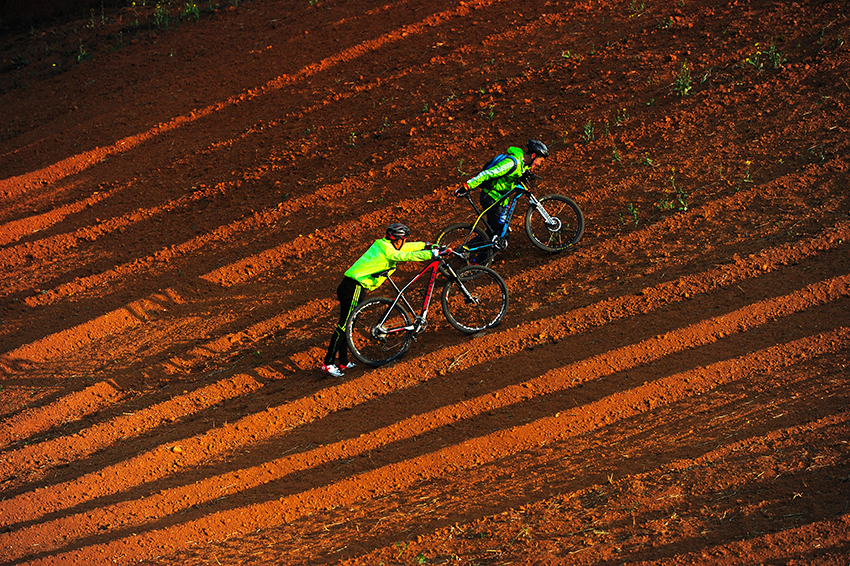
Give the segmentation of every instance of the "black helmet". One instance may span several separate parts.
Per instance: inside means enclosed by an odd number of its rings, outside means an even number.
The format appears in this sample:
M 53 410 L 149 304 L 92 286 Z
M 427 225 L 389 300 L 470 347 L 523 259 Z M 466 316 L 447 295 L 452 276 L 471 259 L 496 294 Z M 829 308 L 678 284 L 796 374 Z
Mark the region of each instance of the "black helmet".
M 533 153 L 540 157 L 549 158 L 549 151 L 546 145 L 542 142 L 537 140 L 532 139 L 527 142 L 528 152 Z
M 406 225 L 399 223 L 392 223 L 387 227 L 386 234 L 386 238 L 392 241 L 400 239 L 406 239 L 410 234 L 410 230 Z

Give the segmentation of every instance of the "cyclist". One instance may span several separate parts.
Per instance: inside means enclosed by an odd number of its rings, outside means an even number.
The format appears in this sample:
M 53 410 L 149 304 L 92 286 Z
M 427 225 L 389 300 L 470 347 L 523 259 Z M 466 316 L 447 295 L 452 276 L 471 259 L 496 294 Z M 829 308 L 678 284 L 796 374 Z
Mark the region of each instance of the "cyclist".
M 525 151 L 518 147 L 509 147 L 502 159 L 494 159 L 478 174 L 464 183 L 462 187 L 454 191 L 455 196 L 462 197 L 472 190 L 481 186 L 482 190 L 479 198 L 481 206 L 486 209 L 495 203 L 499 203 L 488 211 L 486 218 L 491 232 L 488 236 L 493 237 L 501 234 L 505 221 L 506 201 L 498 202 L 514 188 L 524 174 L 541 166 L 545 158 L 549 157 L 549 150 L 543 142 L 531 138 L 527 143 L 527 147 Z
M 337 291 L 337 295 L 340 302 L 340 318 L 331 338 L 327 353 L 320 368 L 322 372 L 340 378 L 345 370 L 355 366 L 348 359 L 349 350 L 345 338 L 345 329 L 350 316 L 363 297 L 363 290 L 370 291 L 377 289 L 387 278 L 374 275 L 388 269 L 394 271 L 398 262 L 409 261 L 424 261 L 437 257 L 440 252 L 435 246 L 421 242 L 406 242 L 411 230 L 405 225 L 400 223 L 392 223 L 387 227 L 385 237 L 375 241 L 369 249 L 346 271 Z

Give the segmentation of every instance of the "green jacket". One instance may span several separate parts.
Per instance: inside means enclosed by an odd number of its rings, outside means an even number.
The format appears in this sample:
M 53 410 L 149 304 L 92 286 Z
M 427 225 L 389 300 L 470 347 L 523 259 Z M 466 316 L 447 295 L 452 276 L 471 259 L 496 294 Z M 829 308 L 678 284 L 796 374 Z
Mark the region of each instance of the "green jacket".
M 523 173 L 527 172 L 528 168 L 524 161 L 524 153 L 522 149 L 517 147 L 509 147 L 506 154 L 512 156 L 517 160 L 517 166 L 514 168 L 515 162 L 511 159 L 506 157 L 490 168 L 480 172 L 474 177 L 467 181 L 467 185 L 470 189 L 474 189 L 486 181 L 492 179 L 494 180 L 492 187 L 485 192 L 495 200 L 497 200 L 512 190 L 519 180 Z M 514 171 L 510 171 L 512 167 Z
M 345 272 L 345 276 L 349 277 L 355 280 L 366 289 L 370 291 L 378 288 L 386 279 L 385 277 L 374 277 L 373 274 L 389 269 L 391 274 L 395 270 L 398 262 L 409 261 L 423 261 L 432 259 L 433 255 L 432 251 L 425 249 L 426 244 L 422 242 L 406 242 L 399 251 L 395 249 L 390 240 L 383 238 L 374 242 L 366 252 Z

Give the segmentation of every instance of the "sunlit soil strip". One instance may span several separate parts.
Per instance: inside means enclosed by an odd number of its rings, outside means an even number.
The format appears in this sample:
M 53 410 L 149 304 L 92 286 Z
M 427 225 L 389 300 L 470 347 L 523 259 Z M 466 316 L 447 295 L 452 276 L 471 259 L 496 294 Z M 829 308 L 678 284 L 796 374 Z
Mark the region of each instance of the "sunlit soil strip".
M 26 345 L 0 356 L 0 369 L 10 374 L 19 373 L 18 364 L 31 364 L 50 360 L 106 335 L 119 332 L 141 324 L 147 319 L 149 313 L 167 310 L 169 304 L 185 303 L 184 299 L 169 288 L 162 294 L 153 295 L 148 299 L 135 301 L 126 307 L 113 311 L 77 327 L 60 332 Z M 226 352 L 243 338 L 261 336 L 273 331 L 281 330 L 291 323 L 315 317 L 327 312 L 328 306 L 325 300 L 315 300 L 300 307 L 255 324 L 235 333 L 224 336 L 195 347 L 185 354 L 173 357 L 163 364 L 164 369 L 172 373 L 181 372 L 183 367 Z
M 184 368 L 191 367 L 205 360 L 214 359 L 233 350 L 233 344 L 238 343 L 244 338 L 254 339 L 283 329 L 295 322 L 312 319 L 326 314 L 330 306 L 328 301 L 324 299 L 312 301 L 302 306 L 265 320 L 259 322 L 236 333 L 225 335 L 197 346 L 185 353 L 174 357 L 163 363 L 165 370 L 171 373 L 183 373 Z
M 92 195 L 79 201 L 52 209 L 41 214 L 9 222 L 0 226 L 0 246 L 4 246 L 62 221 L 69 216 L 80 212 L 111 196 L 117 191 L 115 189 L 101 192 L 96 192 Z M 6 262 L 4 258 L 0 257 L 0 262 Z
M 153 431 L 185 416 L 194 414 L 227 400 L 247 395 L 263 386 L 253 378 L 242 373 L 230 378 L 131 414 L 124 414 L 80 432 L 71 437 L 62 437 L 49 440 L 4 453 L 0 458 L 0 482 L 26 470 L 32 470 L 45 462 L 55 464 L 74 461 L 108 447 L 117 442 Z M 53 488 L 43 488 L 31 493 L 36 505 L 43 492 Z M 11 515 L 3 510 L 0 514 L 0 524 L 4 524 Z M 1 502 L 1 507 L 8 502 Z
M 127 229 L 140 222 L 154 219 L 164 214 L 188 208 L 201 199 L 213 197 L 224 190 L 220 187 L 216 187 L 194 192 L 155 208 L 143 209 L 126 213 L 120 217 L 107 219 L 100 224 L 82 227 L 71 233 L 59 234 L 0 251 L 0 262 L 6 262 L 10 267 L 24 263 L 28 254 L 38 258 L 61 257 L 66 263 L 71 255 L 70 251 L 80 247 L 80 242 L 90 242 L 107 235 Z M 117 276 L 106 277 L 101 273 L 59 285 L 55 288 L 25 299 L 27 306 L 34 306 L 52 304 L 82 288 L 87 289 L 117 279 Z M 108 274 L 128 275 L 127 271 L 140 271 L 139 267 L 146 267 L 166 254 L 170 252 L 170 248 L 156 253 L 148 260 L 137 266 L 140 260 L 133 260 L 106 272 Z M 5 292 L 23 289 L 28 281 L 10 278 L 16 287 L 4 284 Z
M 185 548 L 194 541 L 216 539 L 288 523 L 308 513 L 342 506 L 392 493 L 419 482 L 473 468 L 540 445 L 564 440 L 659 407 L 668 405 L 758 372 L 770 372 L 804 362 L 814 357 L 843 350 L 850 346 L 850 328 L 840 329 L 776 346 L 686 372 L 665 377 L 630 390 L 616 393 L 593 403 L 482 437 L 344 479 L 336 483 L 281 498 L 278 502 L 257 504 L 242 508 L 220 512 L 170 528 L 34 560 L 28 564 L 64 564 L 85 558 L 99 561 L 129 555 L 137 559 L 150 558 Z M 58 521 L 46 532 L 42 530 L 47 524 L 16 532 L 41 552 L 49 552 L 56 547 L 54 542 L 71 532 L 78 536 L 94 533 L 98 523 L 82 524 L 89 516 L 66 523 Z M 580 381 L 596 378 L 594 371 L 610 371 L 604 359 L 594 363 L 572 367 L 568 375 L 548 375 L 544 379 L 560 381 L 562 387 L 567 387 L 577 373 Z M 174 502 L 156 501 L 157 509 L 167 508 L 169 512 L 175 511 Z M 237 473 L 226 480 L 251 483 Z M 8 558 L 24 558 L 27 548 Z M 189 496 L 191 490 L 184 489 L 172 495 Z M 4 534 L 0 540 L 0 548 L 9 545 Z M 110 513 L 109 519 L 115 523 L 118 517 Z M 274 471 L 265 469 L 266 475 L 275 475 Z M 125 516 L 127 522 L 140 523 Z M 144 504 L 153 508 L 154 501 Z
M 122 400 L 125 396 L 123 392 L 119 390 L 110 382 L 100 382 L 77 392 L 71 393 L 46 406 L 26 410 L 12 417 L 0 421 L 0 447 L 4 447 L 12 443 L 21 441 L 54 428 L 92 414 Z
M 134 210 L 117 217 L 110 218 L 95 225 L 78 228 L 72 232 L 54 235 L 0 251 L 0 260 L 11 266 L 24 262 L 20 258 L 28 253 L 37 254 L 44 250 L 50 250 L 49 253 L 65 259 L 68 250 L 78 247 L 80 241 L 92 241 L 100 237 L 129 228 L 134 224 L 155 218 L 166 213 L 189 209 L 200 200 L 211 198 L 224 191 L 218 186 L 196 191 L 155 207 Z M 130 185 L 104 193 L 100 193 L 82 201 L 43 215 L 48 216 L 61 213 L 63 218 L 68 215 L 79 211 L 121 190 L 126 190 Z M 18 222 L 31 222 L 30 218 Z
M 491 4 L 496 0 L 473 0 L 455 10 L 431 15 L 420 22 L 403 26 L 376 39 L 362 43 L 316 63 L 307 66 L 292 75 L 282 75 L 270 80 L 266 84 L 229 97 L 225 100 L 174 118 L 164 123 L 160 123 L 145 132 L 126 137 L 107 147 L 99 147 L 68 158 L 39 170 L 0 180 L 0 198 L 15 196 L 42 185 L 60 180 L 70 175 L 81 172 L 111 156 L 131 150 L 148 140 L 178 129 L 199 119 L 286 87 L 297 81 L 304 80 L 345 62 L 353 61 L 386 46 L 399 41 L 412 34 L 417 34 L 442 21 L 446 21 L 458 14 L 467 14 L 472 8 L 468 5 L 483 6 Z
M 159 516 L 165 508 L 171 513 L 224 496 L 281 479 L 287 475 L 346 458 L 444 426 L 535 397 L 569 389 L 577 384 L 650 363 L 671 354 L 715 342 L 722 338 L 810 308 L 846 297 L 850 294 L 850 275 L 814 284 L 789 295 L 756 303 L 733 312 L 557 369 L 523 383 L 506 387 L 499 391 L 412 417 L 369 434 L 273 461 L 259 467 L 226 474 L 177 489 L 161 492 L 143 501 L 121 504 L 29 528 L 24 531 L 28 540 L 38 540 L 41 548 L 47 548 L 57 534 L 72 530 L 82 536 L 95 534 L 98 525 L 105 521 L 125 527 L 142 526 L 135 517 Z M 164 456 L 154 462 L 150 454 L 98 473 L 97 477 L 83 478 L 71 485 L 57 486 L 53 491 L 87 492 L 91 497 L 110 493 L 96 487 L 100 480 L 116 491 L 132 486 L 121 480 L 123 466 L 152 476 L 174 467 Z M 581 421 L 593 421 L 587 427 L 634 415 L 661 402 L 645 405 L 647 398 L 664 398 L 659 394 L 633 396 L 631 391 L 614 394 L 591 405 L 605 408 L 597 414 L 581 408 L 564 412 Z M 11 500 L 8 511 L 0 504 L 0 517 L 9 514 L 9 522 L 32 520 L 37 517 L 16 514 L 17 510 L 27 508 L 46 513 L 68 507 L 70 502 L 40 490 L 37 498 L 42 508 L 37 507 L 30 493 Z M 269 430 L 262 431 L 252 417 L 234 424 L 232 432 L 250 436 L 253 442 L 276 433 L 276 429 L 297 424 L 282 422 L 284 415 L 298 412 L 296 402 L 262 414 Z M 186 456 L 181 466 L 198 465 L 227 443 L 214 438 L 225 429 L 181 442 Z M 712 370 L 697 369 L 687 373 L 683 381 L 669 381 L 669 376 L 654 383 L 670 383 L 671 391 L 681 389 L 696 393 L 715 386 L 716 377 L 701 378 L 704 371 L 713 376 Z M 342 385 L 316 394 L 315 399 L 328 399 L 332 402 L 323 412 L 328 413 L 337 403 L 350 405 L 341 391 L 349 386 Z M 749 365 L 784 363 L 786 359 L 767 354 L 761 352 L 749 361 Z M 365 393 L 371 393 L 380 380 L 368 375 L 352 384 Z M 845 347 L 848 333 L 843 330 L 832 334 L 839 337 L 837 348 Z M 666 385 L 654 388 L 644 384 L 643 389 L 664 393 Z M 790 363 L 802 354 L 786 352 Z M 499 450 L 493 447 L 492 458 L 481 456 L 486 460 L 497 458 Z M 712 365 L 723 368 L 738 360 Z M 0 549 L 4 541 L 0 534 Z M 511 434 L 503 431 L 498 436 Z
M 148 317 L 149 313 L 159 312 L 167 310 L 169 304 L 178 304 L 183 302 L 182 298 L 169 288 L 160 295 L 153 295 L 149 298 L 135 301 L 122 308 L 112 311 L 76 327 L 67 329 L 22 346 L 0 356 L 0 369 L 9 374 L 15 373 L 17 365 L 42 362 L 74 350 L 85 344 L 109 334 L 116 333 L 143 323 Z
M 295 239 L 255 255 L 246 257 L 202 275 L 202 279 L 227 287 L 235 286 L 251 279 L 259 274 L 281 266 L 295 259 L 299 259 L 315 251 L 320 250 L 332 242 L 349 241 L 363 231 L 362 225 L 373 225 L 372 219 L 382 223 L 388 216 L 386 210 L 378 210 L 361 216 L 356 220 L 343 223 L 339 223 L 311 234 L 300 235 Z M 393 204 L 404 210 L 410 215 L 425 213 L 432 205 L 427 197 L 401 201 Z M 339 195 L 337 191 L 355 186 L 356 182 L 348 181 L 339 185 L 334 185 L 331 190 L 323 189 L 309 196 L 311 201 L 317 196 Z

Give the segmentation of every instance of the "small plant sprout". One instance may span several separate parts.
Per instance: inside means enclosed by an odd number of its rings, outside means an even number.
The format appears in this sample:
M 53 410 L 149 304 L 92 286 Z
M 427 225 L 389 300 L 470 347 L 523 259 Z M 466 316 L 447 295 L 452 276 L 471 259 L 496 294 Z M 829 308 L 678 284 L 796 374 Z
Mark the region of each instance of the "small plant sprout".
M 157 2 L 153 16 L 156 27 L 160 29 L 168 29 L 171 23 L 171 16 L 170 12 L 171 4 L 171 0 L 166 0 Z
M 784 55 L 780 52 L 778 50 L 772 41 L 769 45 L 767 52 L 767 58 L 770 64 L 773 69 L 780 69 L 787 60 Z
M 619 162 L 621 161 L 621 157 L 615 145 L 612 152 L 612 162 Z
M 200 10 L 196 2 L 193 0 L 186 3 L 183 12 L 183 17 L 192 19 L 196 22 L 200 20 Z
M 622 109 L 618 109 L 615 118 L 615 122 L 617 126 L 623 126 L 630 117 L 626 109 L 624 108 Z
M 459 161 L 457 168 L 458 173 L 462 176 L 467 176 L 467 174 L 463 169 L 463 164 L 464 160 L 461 158 Z
M 79 44 L 78 52 L 75 57 L 78 63 L 90 58 L 90 56 L 87 51 L 84 47 L 81 40 Z
M 750 168 L 752 162 L 748 159 L 745 163 L 746 168 L 745 169 L 744 177 L 743 182 L 750 183 L 754 182 L 753 181 L 751 177 Z
M 410 544 L 410 542 L 409 541 L 404 543 L 398 542 L 395 543 L 396 548 L 399 550 L 397 557 L 399 559 L 402 555 L 407 549 Z
M 584 125 L 583 130 L 582 138 L 585 143 L 588 143 L 595 140 L 595 127 L 592 120 L 588 120 L 588 122 Z
M 687 96 L 692 88 L 691 68 L 689 63 L 686 61 L 682 63 L 679 71 L 675 76 L 673 85 L 673 92 L 679 96 Z
M 787 60 L 772 41 L 771 41 L 765 51 L 762 50 L 759 43 L 755 44 L 755 51 L 744 59 L 744 64 L 748 65 L 757 71 L 762 71 L 767 65 L 774 69 L 779 69 Z
M 637 206 L 633 203 L 629 203 L 627 210 L 632 219 L 633 223 L 637 228 L 639 221 L 639 211 Z M 626 222 L 624 215 L 620 212 L 620 220 L 621 224 L 625 224 Z
M 350 132 L 348 139 L 348 143 L 347 141 L 349 147 L 354 147 L 356 144 L 357 137 L 357 133 L 355 132 Z
M 663 199 L 656 204 L 656 207 L 660 210 L 670 210 L 674 209 L 683 212 L 688 210 L 688 195 L 681 187 L 676 185 L 675 175 L 676 171 L 675 167 L 672 167 L 669 179 L 673 195 L 667 199 Z

